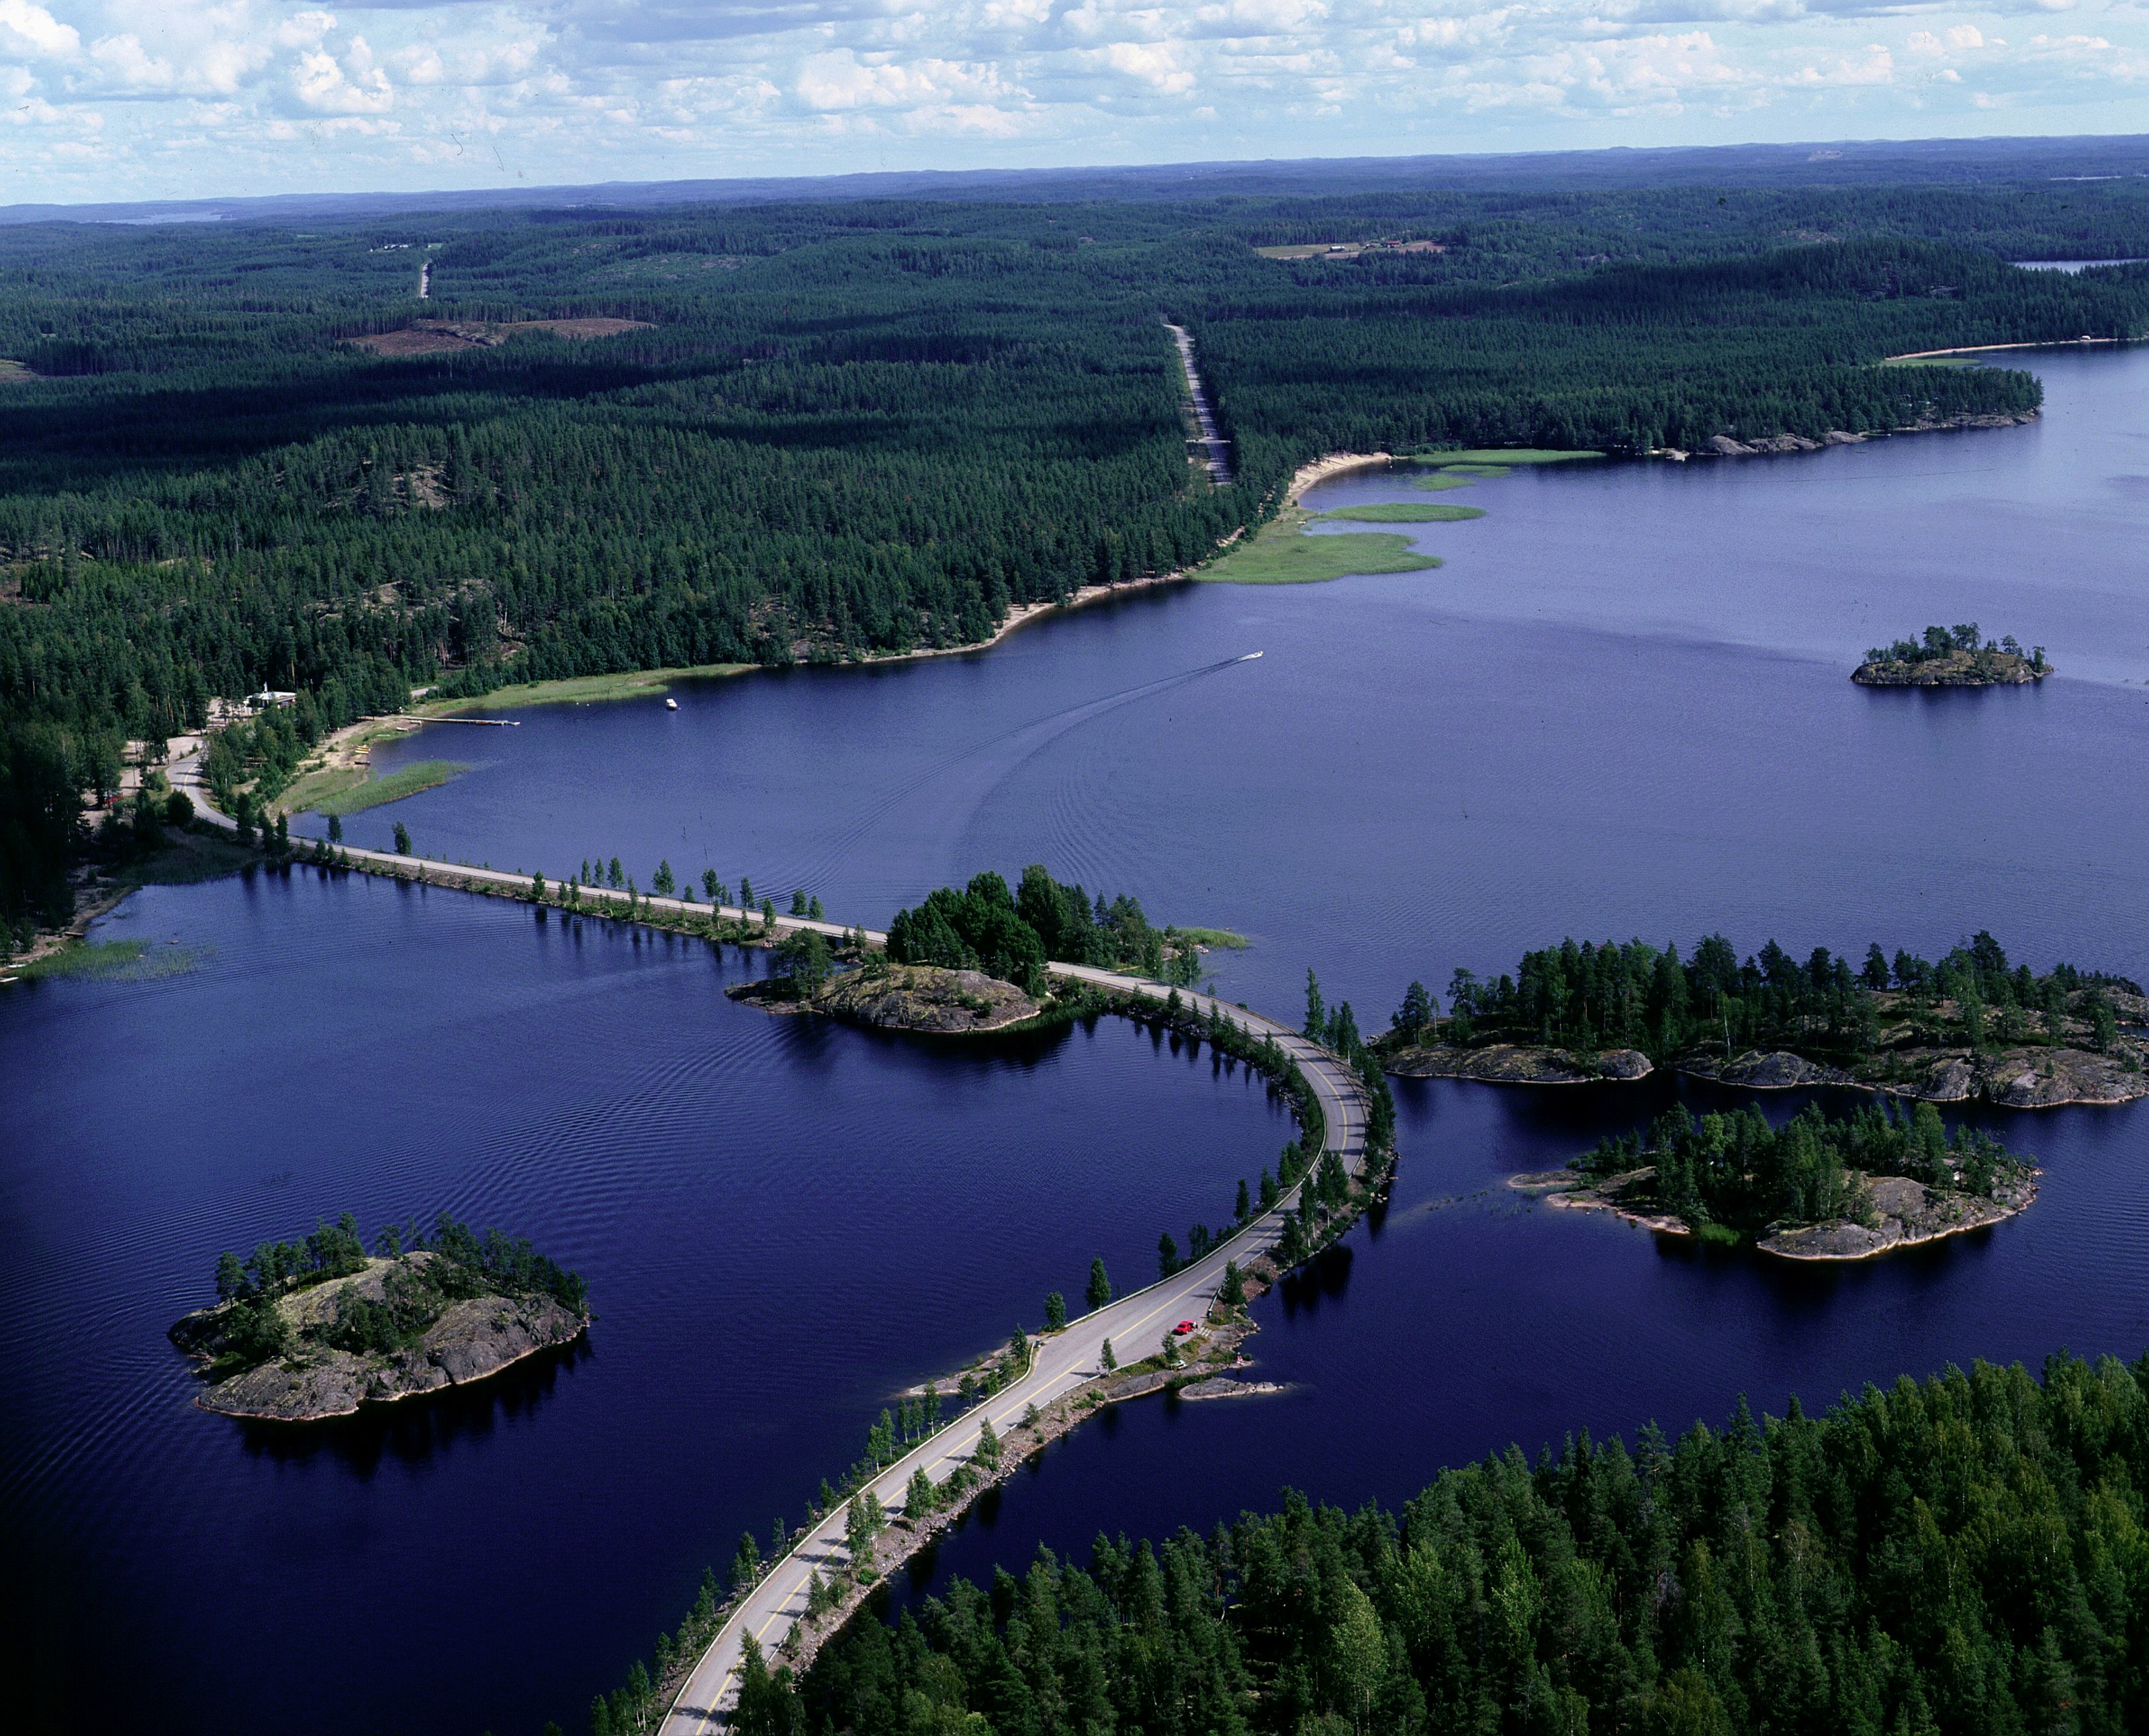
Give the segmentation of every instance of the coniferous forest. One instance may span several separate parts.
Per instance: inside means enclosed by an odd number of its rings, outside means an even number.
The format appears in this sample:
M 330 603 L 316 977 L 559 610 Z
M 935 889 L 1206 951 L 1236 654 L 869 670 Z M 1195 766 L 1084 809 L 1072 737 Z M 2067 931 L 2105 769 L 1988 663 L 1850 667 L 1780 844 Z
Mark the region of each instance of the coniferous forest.
M 154 230 L 34 224 L 1 233 L 0 526 L 0 921 L 58 913 L 78 793 L 98 784 L 127 738 L 156 740 L 204 721 L 210 702 L 267 687 L 307 693 L 320 727 L 405 704 L 414 683 L 471 694 L 505 682 L 697 663 L 828 659 L 979 639 L 1014 605 L 1188 565 L 1272 511 L 1291 470 L 1327 450 L 1527 444 L 1633 452 L 1731 435 L 1868 430 L 2036 405 L 2036 381 L 2016 370 L 1880 366 L 1890 355 L 1968 343 L 2137 335 L 2149 325 L 2149 270 L 2023 273 L 2007 258 L 2149 253 L 2149 199 L 2121 182 L 2081 185 L 1381 194 L 1107 203 L 864 203 L 481 214 Z M 1227 488 L 1187 462 L 1182 385 L 1165 318 L 1193 330 L 1237 467 Z M 1266 258 L 1257 247 L 1376 236 L 1432 242 L 1441 252 L 1370 251 L 1347 263 Z M 560 335 L 531 321 L 612 321 L 609 335 Z
M 984 1589 L 962 1583 L 896 1622 L 854 1621 L 793 1690 L 781 1674 L 750 1668 L 737 1727 L 743 1736 L 940 1732 L 1021 1736 L 1115 1728 L 1189 1736 L 1620 1731 L 1695 1736 L 1751 1731 L 1836 1736 L 2066 1731 L 2111 1736 L 2149 1727 L 2149 1549 L 2140 1517 L 2149 1487 L 2149 1366 L 2056 1357 L 2034 1378 L 1984 1365 L 1848 1400 L 1827 1416 L 1752 1419 L 1743 1403 L 1728 1428 L 1597 1443 L 1585 1435 L 1528 1462 L 1519 1450 L 1442 1473 L 1398 1513 L 1286 1503 L 1201 1537 L 1184 1531 L 1160 1546 L 1099 1537 L 1087 1567 L 1047 1557 Z

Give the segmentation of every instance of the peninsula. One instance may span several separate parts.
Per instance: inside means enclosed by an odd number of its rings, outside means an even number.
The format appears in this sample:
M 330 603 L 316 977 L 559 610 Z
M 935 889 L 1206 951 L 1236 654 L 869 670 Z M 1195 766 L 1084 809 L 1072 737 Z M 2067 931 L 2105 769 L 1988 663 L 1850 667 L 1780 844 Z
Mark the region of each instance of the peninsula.
M 1837 1118 L 1811 1104 L 1778 1130 L 1752 1108 L 1695 1119 L 1682 1108 L 1668 1111 L 1644 1134 L 1607 1140 L 1564 1170 L 1513 1176 L 1509 1185 L 1567 1207 L 1603 1210 L 1653 1230 L 1754 1248 L 1778 1258 L 1845 1262 L 1990 1226 L 2025 1210 L 2036 1199 L 2036 1170 L 1976 1129 L 1947 1133 L 1931 1104 L 1901 1114 L 1880 1104 Z
M 443 1212 L 431 1231 L 384 1230 L 379 1254 L 369 1256 L 350 1214 L 297 1241 L 264 1243 L 244 1261 L 227 1251 L 217 1262 L 218 1303 L 181 1318 L 169 1331 L 175 1345 L 203 1363 L 207 1387 L 194 1400 L 200 1408 L 240 1418 L 304 1424 L 353 1414 L 365 1404 L 390 1402 L 486 1379 L 536 1354 L 577 1339 L 590 1323 L 585 1283 L 519 1240 L 491 1230 L 481 1237 Z
M 1982 931 L 1935 963 L 1900 949 L 1890 959 L 1875 943 L 1859 965 L 1821 947 L 1799 960 L 1773 941 L 1743 962 L 1724 936 L 1708 936 L 1683 960 L 1676 947 L 1574 942 L 1525 954 L 1516 974 L 1482 981 L 1467 969 L 1453 973 L 1445 1018 L 1422 984 L 1413 984 L 1387 1030 L 1371 1043 L 1389 1072 L 1405 1076 L 1464 1078 L 1510 1084 L 1559 1084 L 1642 1079 L 1661 1066 L 1756 1090 L 1834 1084 L 1933 1101 L 1985 1100 L 2018 1109 L 2126 1102 L 2149 1094 L 2149 1004 L 2132 980 L 2060 964 L 2041 974 L 2013 964 L 1991 934 Z
M 2041 645 L 2026 652 L 2011 634 L 1996 642 L 1982 639 L 1976 622 L 1951 626 L 1928 626 L 1919 641 L 1900 639 L 1889 647 L 1870 648 L 1851 678 L 1861 685 L 1880 687 L 1979 687 L 2035 683 L 2053 672 Z

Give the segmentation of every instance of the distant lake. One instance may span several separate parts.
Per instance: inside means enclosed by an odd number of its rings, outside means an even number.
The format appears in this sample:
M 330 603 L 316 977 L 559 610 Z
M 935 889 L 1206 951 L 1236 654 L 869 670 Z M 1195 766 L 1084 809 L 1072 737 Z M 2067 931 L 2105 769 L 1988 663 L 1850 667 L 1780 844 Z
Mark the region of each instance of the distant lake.
M 0 1417 L 0 1521 L 32 1605 L 0 1643 L 21 1681 L 139 1683 L 173 1730 L 532 1735 L 548 1717 L 568 1726 L 691 1602 L 697 1577 L 855 1457 L 887 1393 L 999 1341 L 1103 1252 L 1123 1283 L 1147 1276 L 1159 1230 L 1218 1219 L 1287 1133 L 1257 1089 L 1113 1023 L 1005 1050 L 957 1050 L 763 1015 L 722 999 L 747 962 L 454 895 L 298 873 L 144 893 L 98 931 L 213 949 L 192 974 L 0 994 L 1 1280 L 26 1367 Z M 2149 979 L 2149 816 L 2137 793 L 2149 722 L 2149 352 L 2024 351 L 2049 391 L 2040 425 L 1875 442 L 1793 458 L 1567 466 L 1426 496 L 1409 473 L 1346 475 L 1308 503 L 1441 499 L 1485 507 L 1482 521 L 1408 527 L 1442 568 L 1309 587 L 1158 589 L 1030 627 L 983 655 L 683 684 L 662 700 L 528 710 L 516 730 L 430 727 L 375 756 L 473 761 L 460 781 L 347 822 L 353 842 L 380 843 L 400 818 L 424 852 L 558 874 L 592 856 L 818 893 L 834 916 L 878 923 L 937 883 L 1036 860 L 1167 919 L 1241 929 L 1254 944 L 1210 959 L 1226 994 L 1291 1017 L 1308 969 L 1380 1025 L 1411 979 L 1497 969 L 1563 934 L 1940 950 L 1980 927 L 2040 967 L 2061 957 Z M 2036 1210 L 1979 1239 L 1836 1274 L 1777 1273 L 1519 1200 L 1502 1183 L 1649 1113 L 1670 1084 L 1618 1092 L 1405 1084 L 1397 1198 L 1321 1271 L 1262 1304 L 1261 1371 L 1299 1388 L 1275 1401 L 1135 1406 L 1058 1446 L 941 1551 L 935 1572 L 1217 1518 L 1291 1482 L 1338 1502 L 1406 1495 L 1443 1462 L 1563 1431 L 1683 1425 L 1969 1359 L 2149 1347 L 2149 1114 L 2141 1106 L 1993 1120 L 2049 1171 Z M 195 1413 L 164 1326 L 204 1296 L 213 1256 L 351 1208 L 365 1227 L 436 1206 L 525 1233 L 590 1277 L 601 1316 L 587 1351 L 478 1395 L 292 1445 Z M 1866 646 L 1965 620 L 2045 647 L 2061 672 L 2033 690 L 1875 693 L 1846 678 Z

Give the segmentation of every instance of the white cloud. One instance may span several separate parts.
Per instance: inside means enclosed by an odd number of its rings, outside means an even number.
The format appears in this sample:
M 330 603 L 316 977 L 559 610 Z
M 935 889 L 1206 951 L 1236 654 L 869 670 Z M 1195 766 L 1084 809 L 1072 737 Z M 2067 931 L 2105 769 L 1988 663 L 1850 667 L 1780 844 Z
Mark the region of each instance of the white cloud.
M 2018 131 L 2137 131 L 2149 12 L 2138 0 L 954 0 L 929 8 L 909 0 L 438 0 L 290 8 L 289 0 L 0 0 L 0 76 L 15 122 L 0 138 L 0 200 L 51 197 L 55 159 L 40 141 L 78 115 L 77 141 L 98 139 L 100 174 L 65 183 L 73 197 L 441 183 L 443 169 L 471 184 L 1019 163 L 1310 155 L 1989 131 L 1995 103 Z M 2026 38 L 2003 21 L 2071 9 L 2070 33 Z

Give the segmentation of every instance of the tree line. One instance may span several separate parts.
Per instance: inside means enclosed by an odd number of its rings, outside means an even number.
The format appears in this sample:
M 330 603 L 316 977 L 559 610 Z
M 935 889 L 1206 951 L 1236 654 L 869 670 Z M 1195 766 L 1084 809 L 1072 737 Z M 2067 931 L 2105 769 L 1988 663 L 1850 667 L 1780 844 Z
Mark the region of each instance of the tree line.
M 2149 1487 L 2149 1365 L 2058 1356 L 2032 1376 L 1985 1365 L 1864 1393 L 1817 1418 L 1798 1406 L 1756 1422 L 1743 1403 L 1724 1429 L 1697 1424 L 1673 1443 L 1651 1425 L 1629 1446 L 1576 1435 L 1531 1462 L 1518 1448 L 1442 1472 L 1399 1512 L 1316 1506 L 1287 1491 L 1279 1509 L 1152 1544 L 1099 1536 L 1085 1566 L 1043 1550 L 1021 1577 L 998 1569 L 989 1588 L 961 1582 L 888 1623 L 865 1617 L 823 1650 L 801 1683 L 754 1659 L 737 1725 L 742 1736 L 906 1736 L 920 1730 L 1020 1736 L 1121 1728 L 1174 1736 L 1432 1736 L 1618 1730 L 1683 1736 L 1781 1733 L 2073 1731 L 2109 1736 L 2149 1725 L 2149 1560 L 2138 1517 Z
M 1838 1116 L 1809 1104 L 1779 1130 L 1752 1106 L 1696 1117 L 1682 1106 L 1665 1111 L 1643 1133 L 1607 1137 L 1573 1166 L 1585 1175 L 1608 1180 L 1651 1165 L 1656 1171 L 1647 1191 L 1658 1206 L 1704 1234 L 1714 1226 L 1743 1237 L 1771 1228 L 1866 1218 L 1870 1210 L 1866 1177 L 1904 1175 L 1931 1187 L 1957 1190 L 1987 1198 L 2026 1172 L 2026 1165 L 1982 1130 L 1960 1126 L 1950 1135 L 1930 1101 L 1910 1110 L 1879 1103 Z
M 1996 642 L 1982 638 L 1978 623 L 1973 621 L 1950 626 L 1928 625 L 1919 639 L 1899 638 L 1888 646 L 1868 648 L 1866 661 L 1871 663 L 1918 663 L 1942 661 L 1959 654 L 1969 657 L 1980 667 L 1990 668 L 1995 652 L 2028 659 L 2037 669 L 2045 667 L 2044 649 L 2041 645 L 2026 652 L 2011 633 Z
M 1770 1046 L 1841 1062 L 1868 1059 L 1883 1041 L 1883 1012 L 1914 1044 L 1960 1039 L 1980 1052 L 1996 1042 L 2088 1043 L 2108 1052 L 2117 1037 L 2112 994 L 2140 994 L 2139 987 L 2122 976 L 2083 972 L 2063 962 L 2041 974 L 2017 963 L 1983 929 L 1934 963 L 1900 948 L 1891 959 L 1874 942 L 1860 965 L 1820 946 L 1799 960 L 1772 940 L 1742 963 L 1728 938 L 1708 935 L 1683 960 L 1675 944 L 1574 942 L 1524 953 L 1516 973 L 1486 981 L 1463 967 L 1452 975 L 1446 1018 L 1422 984 L 1412 984 L 1382 1042 L 1384 1049 L 1434 1039 L 1473 1046 L 1499 1041 L 1558 1047 L 1590 1054 L 1611 1047 L 1638 1049 L 1659 1064 L 1688 1052 Z
M 1040 997 L 1047 992 L 1047 961 L 1134 969 L 1145 976 L 1185 985 L 1198 974 L 1198 948 L 1174 929 L 1157 930 L 1148 923 L 1138 900 L 1123 894 L 1108 903 L 1101 891 L 1092 899 L 1081 886 L 1058 883 L 1042 864 L 1030 864 L 1014 893 L 995 871 L 979 872 L 963 888 L 936 888 L 917 908 L 899 909 L 888 928 L 887 957 L 897 963 L 980 970 Z

